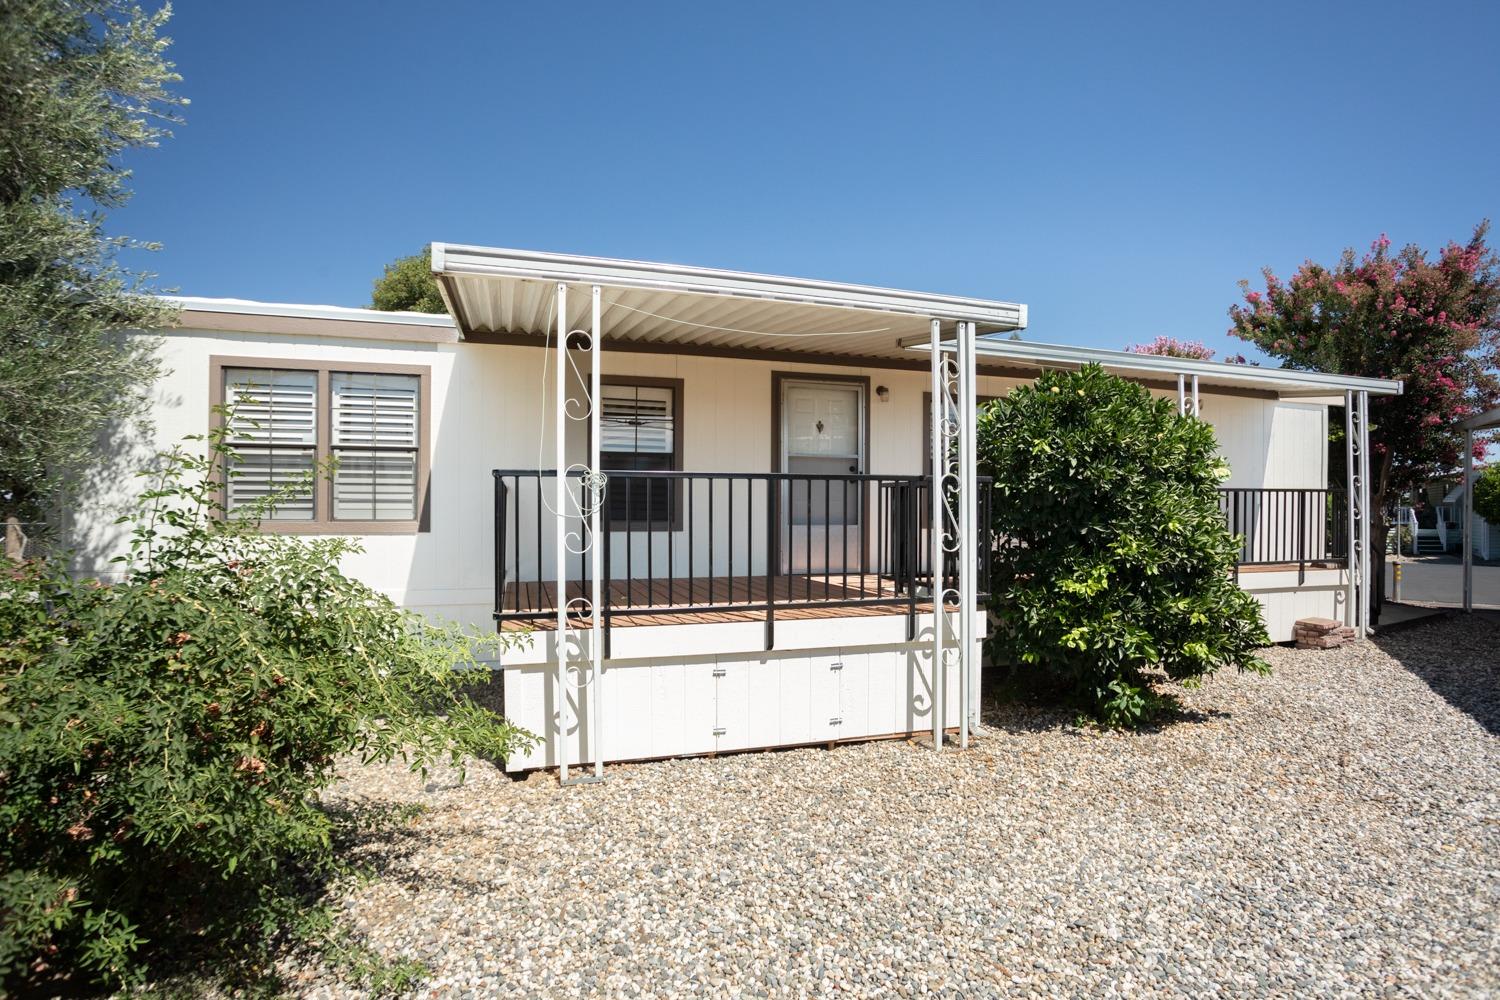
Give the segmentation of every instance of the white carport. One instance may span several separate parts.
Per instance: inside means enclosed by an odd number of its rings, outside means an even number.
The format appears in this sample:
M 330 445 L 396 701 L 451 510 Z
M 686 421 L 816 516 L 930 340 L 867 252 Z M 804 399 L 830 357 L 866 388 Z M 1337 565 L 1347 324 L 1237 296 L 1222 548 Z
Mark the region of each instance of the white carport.
M 479 342 L 534 345 L 555 352 L 553 402 L 555 437 L 555 593 L 567 593 L 566 564 L 583 558 L 591 561 L 592 596 L 558 601 L 553 703 L 560 707 L 549 724 L 559 735 L 568 732 L 567 706 L 584 696 L 590 747 L 600 747 L 598 700 L 602 667 L 600 572 L 601 507 L 606 478 L 601 469 L 600 382 L 603 350 L 695 352 L 734 357 L 914 361 L 908 345 L 916 337 L 929 351 L 932 406 L 931 459 L 943 503 L 932 503 L 930 528 L 934 615 L 930 649 L 935 691 L 943 691 L 950 668 L 958 669 L 960 743 L 966 744 L 978 707 L 975 406 L 976 348 L 979 336 L 1024 328 L 1027 308 L 1020 304 L 695 267 L 434 243 L 431 268 L 462 338 Z M 587 462 L 567 464 L 566 441 L 583 426 L 589 427 Z M 571 371 L 588 385 L 583 406 L 569 405 L 565 383 Z M 949 723 L 939 697 L 932 713 L 934 745 L 940 748 Z M 601 780 L 606 753 L 595 751 L 593 775 L 579 780 Z M 569 782 L 567 755 L 561 755 L 559 771 L 564 784 Z M 957 592 L 945 587 L 950 574 L 958 578 Z
M 1465 612 L 1472 612 L 1473 590 L 1473 507 L 1472 498 L 1474 482 L 1473 469 L 1473 453 L 1476 433 L 1500 428 L 1500 407 L 1466 420 L 1461 426 L 1466 431 L 1463 478 L 1464 487 L 1463 495 L 1462 607 Z

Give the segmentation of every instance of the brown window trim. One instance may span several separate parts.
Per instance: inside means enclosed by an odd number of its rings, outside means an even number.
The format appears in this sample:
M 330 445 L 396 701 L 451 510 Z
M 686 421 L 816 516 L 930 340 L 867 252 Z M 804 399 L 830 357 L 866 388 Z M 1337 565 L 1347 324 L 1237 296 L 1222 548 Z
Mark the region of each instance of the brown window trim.
M 332 481 L 327 477 L 318 477 L 314 494 L 314 519 L 306 521 L 262 520 L 258 530 L 269 533 L 303 535 L 394 535 L 430 532 L 431 387 L 431 367 L 410 365 L 289 359 L 276 357 L 213 356 L 209 360 L 209 426 L 216 430 L 223 424 L 218 409 L 224 401 L 224 368 L 255 368 L 309 371 L 317 374 L 318 415 L 315 451 L 316 461 L 323 462 L 332 453 L 330 417 L 331 411 L 330 377 L 333 372 L 415 375 L 419 377 L 419 410 L 417 480 L 418 517 L 413 520 L 336 520 L 332 518 Z M 222 504 L 226 500 L 222 484 L 216 498 Z
M 673 391 L 673 448 L 671 456 L 672 471 L 680 473 L 685 472 L 683 460 L 684 384 L 683 378 L 649 376 L 617 375 L 600 374 L 601 386 L 605 385 L 665 388 Z M 683 531 L 683 478 L 673 479 L 672 517 L 670 526 L 663 528 L 660 522 L 640 521 L 627 521 L 623 518 L 609 518 L 610 530 L 635 531 L 662 530 Z M 607 475 L 610 470 L 601 469 Z

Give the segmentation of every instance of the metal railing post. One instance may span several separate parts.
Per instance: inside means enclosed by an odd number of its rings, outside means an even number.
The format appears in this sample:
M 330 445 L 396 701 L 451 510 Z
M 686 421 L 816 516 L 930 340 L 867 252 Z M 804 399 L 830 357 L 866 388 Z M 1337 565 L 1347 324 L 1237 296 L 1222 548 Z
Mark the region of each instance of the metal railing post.
M 494 490 L 494 530 L 495 534 L 494 609 L 496 616 L 503 614 L 505 609 L 504 596 L 506 581 L 505 563 L 506 547 L 505 514 L 507 503 L 507 489 L 501 476 L 497 471 L 493 476 Z M 498 632 L 501 624 L 497 616 L 496 627 Z
M 765 481 L 767 514 L 766 535 L 766 560 L 765 565 L 766 587 L 765 650 L 774 649 L 775 627 L 774 614 L 776 581 L 779 568 L 779 483 L 768 477 Z

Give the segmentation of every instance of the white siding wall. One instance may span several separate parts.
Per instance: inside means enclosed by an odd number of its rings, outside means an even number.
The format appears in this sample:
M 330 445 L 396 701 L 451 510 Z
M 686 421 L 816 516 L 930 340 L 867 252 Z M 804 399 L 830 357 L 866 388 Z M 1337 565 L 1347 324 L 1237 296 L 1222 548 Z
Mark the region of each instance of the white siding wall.
M 163 336 L 161 351 L 168 373 L 158 386 L 154 438 L 113 449 L 118 458 L 116 481 L 93 488 L 78 499 L 75 531 L 85 568 L 106 572 L 110 556 L 120 551 L 127 531 L 112 524 L 125 492 L 140 487 L 129 475 L 154 448 L 168 447 L 208 427 L 210 357 L 217 355 L 266 359 L 339 360 L 371 364 L 424 365 L 432 367 L 430 531 L 415 535 L 376 535 L 363 538 L 364 553 L 350 557 L 348 570 L 410 607 L 489 628 L 493 585 L 492 469 L 552 466 L 552 407 L 542 394 L 553 384 L 544 369 L 544 352 L 529 348 L 470 344 L 440 345 L 179 330 Z M 929 385 L 926 371 L 830 366 L 689 356 L 605 352 L 605 372 L 683 378 L 683 460 L 689 471 L 765 471 L 771 467 L 771 384 L 773 371 L 868 375 L 872 389 L 870 474 L 919 474 L 923 468 L 923 395 Z M 1326 411 L 1322 406 L 1204 393 L 1203 416 L 1215 425 L 1236 486 L 1322 486 L 1326 480 Z M 1019 381 L 983 376 L 977 390 L 980 395 L 1002 395 Z M 579 432 L 573 459 L 583 459 L 584 435 Z M 886 403 L 874 398 L 873 388 L 889 388 Z

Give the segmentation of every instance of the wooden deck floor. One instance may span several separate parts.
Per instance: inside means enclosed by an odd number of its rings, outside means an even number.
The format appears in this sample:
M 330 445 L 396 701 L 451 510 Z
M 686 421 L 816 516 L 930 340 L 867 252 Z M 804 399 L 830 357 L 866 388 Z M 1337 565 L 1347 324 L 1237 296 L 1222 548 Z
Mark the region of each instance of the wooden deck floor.
M 695 605 L 765 604 L 768 579 L 764 576 L 725 577 L 647 581 L 611 581 L 610 588 L 611 625 L 618 626 L 764 621 L 766 612 L 761 608 L 742 610 L 690 610 L 668 613 L 650 610 L 654 607 L 690 608 Z M 776 620 L 790 620 L 907 614 L 909 607 L 891 579 L 875 575 L 837 574 L 825 576 L 777 576 L 773 598 Z M 501 622 L 502 630 L 537 629 L 556 629 L 555 584 L 526 582 L 506 586 L 505 608 L 532 611 L 546 616 L 538 620 Z M 859 607 L 829 606 L 827 601 L 889 599 L 891 604 Z M 586 598 L 585 586 L 579 583 L 568 584 L 568 599 Z M 918 612 L 931 610 L 930 603 L 918 602 Z M 578 626 L 590 627 L 586 617 Z

